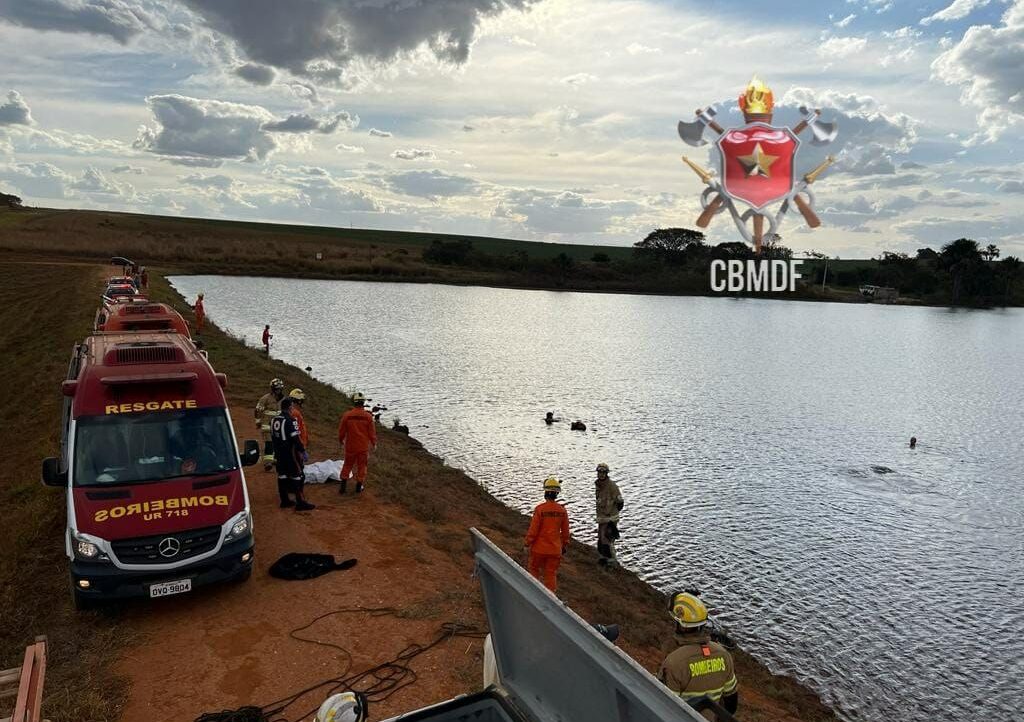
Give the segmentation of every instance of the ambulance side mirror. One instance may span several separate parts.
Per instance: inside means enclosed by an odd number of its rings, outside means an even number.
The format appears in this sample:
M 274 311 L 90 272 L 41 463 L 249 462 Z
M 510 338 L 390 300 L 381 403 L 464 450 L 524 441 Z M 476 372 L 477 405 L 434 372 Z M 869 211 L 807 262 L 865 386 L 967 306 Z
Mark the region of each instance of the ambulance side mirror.
M 242 466 L 251 466 L 256 464 L 260 458 L 260 450 L 259 443 L 254 440 L 246 440 L 244 443 L 244 448 L 241 460 Z
M 43 460 L 42 465 L 42 481 L 44 485 L 58 487 L 66 486 L 67 482 L 67 476 L 66 472 L 61 472 L 60 468 L 59 459 L 55 457 L 48 457 Z

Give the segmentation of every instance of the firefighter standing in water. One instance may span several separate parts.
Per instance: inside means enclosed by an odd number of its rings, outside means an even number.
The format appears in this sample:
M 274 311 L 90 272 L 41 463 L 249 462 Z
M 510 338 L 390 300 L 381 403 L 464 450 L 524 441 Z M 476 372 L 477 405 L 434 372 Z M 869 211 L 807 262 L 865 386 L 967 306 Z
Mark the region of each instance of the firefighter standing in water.
M 617 565 L 617 560 L 615 550 L 615 544 L 619 536 L 618 528 L 619 514 L 624 505 L 620 490 L 616 484 L 609 476 L 609 466 L 605 463 L 601 463 L 596 467 L 597 477 L 595 484 L 596 494 L 596 520 L 598 524 L 598 539 L 597 546 L 599 553 L 599 562 L 602 566 L 613 567 Z
M 265 348 L 265 352 L 269 355 L 270 349 L 270 342 L 273 336 L 270 332 L 270 328 L 269 324 L 266 324 L 262 334 L 262 342 Z
M 720 644 L 711 640 L 707 627 L 708 617 L 707 608 L 697 595 L 689 592 L 679 592 L 670 597 L 669 610 L 676 624 L 675 641 L 676 649 L 669 654 L 661 665 L 658 675 L 659 680 L 688 703 L 701 697 L 708 697 L 731 713 L 735 713 L 738 707 L 738 692 L 733 660 L 730 653 Z M 703 713 L 707 719 L 715 719 L 710 709 Z
M 568 515 L 565 507 L 555 501 L 561 489 L 560 481 L 554 477 L 548 477 L 544 482 L 543 486 L 545 501 L 535 508 L 530 527 L 525 540 L 525 545 L 529 550 L 529 560 L 528 567 L 530 574 L 542 582 L 550 591 L 555 592 L 557 588 L 557 574 L 562 556 L 567 550 L 570 539 Z
M 306 396 L 302 389 L 296 388 L 290 391 L 288 397 L 292 399 L 293 403 L 291 409 L 291 414 L 298 426 L 300 439 L 304 449 L 303 458 L 304 463 L 308 461 L 309 441 L 308 430 L 305 423 L 302 409 Z
M 263 457 L 264 467 L 267 472 L 273 467 L 274 459 L 273 446 L 271 436 L 271 421 L 278 413 L 280 409 L 280 403 L 284 396 L 284 382 L 276 377 L 270 383 L 270 391 L 259 399 L 255 407 L 255 419 L 263 444 Z
M 284 398 L 280 403 L 280 413 L 271 421 L 271 432 L 277 469 L 278 488 L 281 508 L 294 507 L 297 512 L 311 510 L 316 507 L 305 500 L 303 492 L 305 478 L 302 458 L 305 452 L 299 434 L 299 427 L 291 414 L 292 398 Z M 291 501 L 290 494 L 295 494 L 295 501 Z
M 369 451 L 376 446 L 377 438 L 374 417 L 364 409 L 365 399 L 363 394 L 357 392 L 351 397 L 355 407 L 344 414 L 340 420 L 338 432 L 339 443 L 344 446 L 344 460 L 340 475 L 341 479 L 340 493 L 345 494 L 347 490 L 347 481 L 354 471 L 356 482 L 355 492 L 359 493 L 363 491 L 367 473 Z
M 199 292 L 194 307 L 194 311 L 196 322 L 197 334 L 202 332 L 205 319 L 204 298 L 204 294 Z

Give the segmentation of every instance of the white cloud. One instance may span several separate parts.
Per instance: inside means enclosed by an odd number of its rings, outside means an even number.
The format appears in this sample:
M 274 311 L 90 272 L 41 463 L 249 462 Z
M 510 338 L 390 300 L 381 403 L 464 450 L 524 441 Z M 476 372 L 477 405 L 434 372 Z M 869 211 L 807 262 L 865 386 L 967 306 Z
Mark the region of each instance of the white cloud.
M 222 174 L 206 176 L 197 174 L 181 177 L 180 182 L 184 184 L 202 188 L 214 188 L 222 190 L 229 190 L 235 183 L 234 179 L 228 176 Z
M 518 220 L 526 227 L 542 233 L 567 234 L 605 232 L 614 220 L 633 215 L 643 207 L 635 201 L 610 201 L 586 198 L 583 194 L 571 191 L 549 191 L 533 189 L 511 189 L 504 193 L 501 202 L 495 207 L 495 213 Z
M 76 180 L 71 184 L 71 188 L 90 194 L 97 194 L 109 196 L 116 196 L 131 195 L 132 187 L 128 184 L 121 184 L 108 180 L 101 171 L 90 165 L 83 173 L 82 177 Z
M 275 121 L 273 115 L 263 107 L 213 100 L 198 99 L 174 94 L 151 96 L 146 99 L 156 123 L 154 127 L 142 126 L 134 147 L 176 159 L 183 159 L 183 162 L 230 159 L 249 160 L 264 159 L 278 147 L 274 138 L 264 129 L 264 125 Z
M 46 199 L 63 199 L 68 197 L 69 186 L 74 182 L 74 178 L 57 167 L 50 163 L 44 162 L 0 164 L 0 178 L 15 187 L 23 196 Z
M 339 127 L 345 130 L 351 130 L 359 124 L 359 117 L 342 110 L 330 119 L 318 119 L 304 113 L 289 115 L 287 118 L 266 123 L 262 126 L 263 130 L 274 132 L 301 133 L 312 132 L 327 134 L 335 132 Z
M 631 55 L 660 54 L 662 50 L 656 47 L 650 47 L 637 42 L 633 42 L 626 46 L 626 51 Z
M 145 168 L 141 167 L 133 166 L 129 164 L 117 166 L 110 169 L 110 173 L 122 174 L 145 175 L 147 172 Z
M 827 59 L 842 59 L 863 52 L 867 46 L 867 42 L 866 38 L 856 37 L 831 37 L 819 46 L 817 51 L 820 56 Z
M 948 84 L 961 86 L 963 102 L 980 109 L 980 129 L 967 141 L 968 145 L 995 141 L 1024 119 L 1024 0 L 1017 0 L 1002 17 L 1003 26 L 997 27 L 986 25 L 970 27 L 959 42 L 936 58 L 932 65 L 934 76 Z
M 579 86 L 591 82 L 596 81 L 597 77 L 589 73 L 584 72 L 580 72 L 561 78 L 560 82 L 575 86 Z
M 436 155 L 433 150 L 410 148 L 412 149 L 398 149 L 393 152 L 390 157 L 403 160 L 432 160 L 436 159 Z
M 367 133 L 371 136 L 385 138 L 389 138 L 393 135 L 390 131 L 386 131 L 375 128 L 371 128 Z
M 852 13 L 839 20 L 834 23 L 835 27 L 844 28 L 851 24 L 854 19 L 856 19 L 857 15 Z
M 23 125 L 28 126 L 34 124 L 29 107 L 18 91 L 10 90 L 7 96 L 7 102 L 0 105 L 0 126 L 11 125 Z
M 344 144 L 339 144 L 335 146 L 336 150 L 347 153 L 364 153 L 365 149 L 361 146 L 357 146 Z
M 977 9 L 981 8 L 989 4 L 990 0 L 954 0 L 949 6 L 931 15 L 924 18 L 919 22 L 923 25 L 928 25 L 937 21 L 947 21 L 958 20 L 966 17 Z
M 431 170 L 407 171 L 394 174 L 383 178 L 384 185 L 393 191 L 410 196 L 428 198 L 433 200 L 473 194 L 479 189 L 479 182 L 469 177 L 452 174 L 437 169 Z

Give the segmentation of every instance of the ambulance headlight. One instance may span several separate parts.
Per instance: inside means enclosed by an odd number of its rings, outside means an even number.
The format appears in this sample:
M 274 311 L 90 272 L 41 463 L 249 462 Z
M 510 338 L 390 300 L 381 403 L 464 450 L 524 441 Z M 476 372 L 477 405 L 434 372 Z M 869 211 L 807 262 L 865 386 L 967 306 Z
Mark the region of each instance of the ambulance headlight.
M 242 512 L 233 519 L 228 533 L 225 539 L 226 542 L 240 539 L 250 533 L 251 525 L 250 516 L 248 512 Z
M 99 549 L 97 545 L 85 539 L 77 539 L 75 549 L 78 556 L 84 559 L 94 559 L 98 557 L 99 553 Z

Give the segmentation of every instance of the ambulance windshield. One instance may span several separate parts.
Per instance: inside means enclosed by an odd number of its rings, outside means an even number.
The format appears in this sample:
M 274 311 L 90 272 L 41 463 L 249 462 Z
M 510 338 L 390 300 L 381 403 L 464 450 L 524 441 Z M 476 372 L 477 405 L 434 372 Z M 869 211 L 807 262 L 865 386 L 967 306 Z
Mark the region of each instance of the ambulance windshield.
M 237 469 L 238 464 L 236 449 L 223 408 L 206 408 L 81 418 L 76 423 L 74 482 L 76 486 L 118 485 L 157 481 L 174 478 L 215 474 Z

